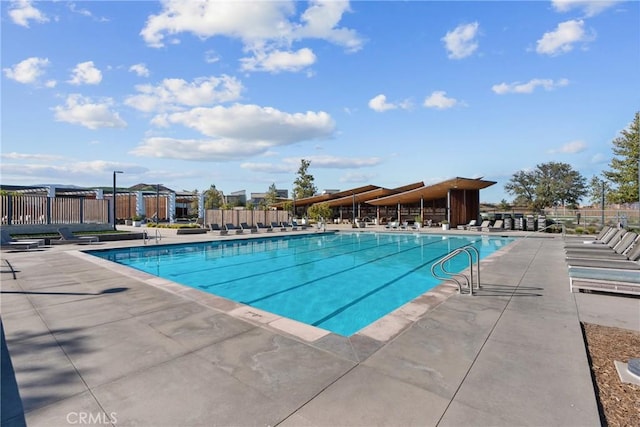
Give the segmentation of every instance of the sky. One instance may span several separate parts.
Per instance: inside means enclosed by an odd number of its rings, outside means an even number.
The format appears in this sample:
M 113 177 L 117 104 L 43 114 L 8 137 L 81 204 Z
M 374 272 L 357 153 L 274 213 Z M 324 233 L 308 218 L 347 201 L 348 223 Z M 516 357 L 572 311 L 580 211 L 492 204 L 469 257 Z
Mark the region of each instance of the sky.
M 480 193 L 482 203 L 514 200 L 503 188 L 513 174 L 551 161 L 568 163 L 588 180 L 610 167 L 614 137 L 628 127 L 640 105 L 640 3 L 636 1 L 318 1 L 60 1 L 1 0 L 1 144 L 0 183 L 7 185 L 61 184 L 85 187 L 110 186 L 116 169 L 118 188 L 142 183 L 162 184 L 177 191 L 206 190 L 212 185 L 225 192 L 267 192 L 270 185 L 291 191 L 302 159 L 308 159 L 316 188 L 344 190 L 370 184 L 391 188 L 421 181 L 428 185 L 455 177 L 482 178 L 498 182 Z

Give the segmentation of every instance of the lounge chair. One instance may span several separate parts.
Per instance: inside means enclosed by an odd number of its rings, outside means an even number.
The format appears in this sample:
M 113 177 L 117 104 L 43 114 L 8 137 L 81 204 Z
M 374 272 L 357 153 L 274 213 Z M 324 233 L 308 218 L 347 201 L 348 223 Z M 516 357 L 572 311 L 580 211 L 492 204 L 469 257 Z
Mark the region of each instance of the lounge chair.
M 291 229 L 288 231 L 297 231 L 298 229 L 298 227 L 292 223 L 283 222 L 282 221 L 281 226 L 286 229 Z
M 258 231 L 257 227 L 255 226 L 249 226 L 249 224 L 245 222 L 243 222 L 240 224 L 240 228 L 244 231 L 242 232 L 247 231 L 251 233 L 257 233 Z
M 640 295 L 640 275 L 637 270 L 610 268 L 578 267 L 569 267 L 570 287 L 571 292 L 576 292 L 582 289 Z
M 414 222 L 411 226 L 412 229 L 418 231 L 422 228 L 421 227 L 420 222 Z
M 60 236 L 60 240 L 56 241 L 59 243 L 66 243 L 91 244 L 94 242 L 98 242 L 99 238 L 96 236 L 77 236 L 71 232 L 68 227 L 61 227 L 57 230 Z
M 243 229 L 239 227 L 237 227 L 232 223 L 227 223 L 226 222 L 225 227 L 228 232 L 233 230 L 237 234 L 241 234 L 243 233 Z
M 609 266 L 613 267 L 617 265 L 618 267 L 625 268 L 637 269 L 636 266 L 640 268 L 640 237 L 636 237 L 633 245 L 627 250 L 621 253 L 602 253 L 598 252 L 593 254 L 585 254 L 581 256 L 567 256 L 566 261 L 569 266 L 584 266 L 605 267 Z
M 565 249 L 572 248 L 588 248 L 593 246 L 595 247 L 603 245 L 608 245 L 612 247 L 626 234 L 627 230 L 610 227 L 600 238 L 592 240 L 586 241 L 579 243 L 574 242 L 565 244 Z
M 13 239 L 9 233 L 7 229 L 2 229 L 1 240 L 1 247 L 6 248 L 28 250 L 36 248 L 40 246 L 40 240 L 21 240 Z
M 489 232 L 504 231 L 503 222 L 503 220 L 496 220 L 494 224 L 487 227 L 482 227 L 482 231 L 487 232 Z
M 271 229 L 274 231 L 278 230 L 281 231 L 287 231 L 286 227 L 284 227 L 280 224 L 277 222 L 271 222 Z
M 471 228 L 469 227 L 474 227 L 477 225 L 477 221 L 475 220 L 471 220 L 468 224 L 464 225 L 459 225 L 458 224 L 457 229 L 462 230 L 468 230 Z
M 215 223 L 211 223 L 210 225 L 209 223 L 209 230 L 220 235 L 227 235 L 228 233 L 228 231 L 227 230 L 220 227 L 219 224 Z
M 470 226 L 469 225 L 468 230 L 473 231 L 481 231 L 485 228 L 487 228 L 490 226 L 490 222 L 489 220 L 485 220 L 478 226 Z
M 257 222 L 256 224 L 257 228 L 258 231 L 262 230 L 266 232 L 272 232 L 273 230 L 272 228 L 268 226 L 261 222 Z
M 398 228 L 398 222 L 396 221 L 392 221 L 385 225 L 386 230 L 387 229 L 397 230 Z
M 575 249 L 571 248 L 566 250 L 566 257 L 569 258 L 626 258 L 627 253 L 634 247 L 638 245 L 638 235 L 634 232 L 627 232 L 623 238 L 616 244 L 612 246 L 608 245 L 600 245 L 592 246 L 590 245 L 586 248 Z

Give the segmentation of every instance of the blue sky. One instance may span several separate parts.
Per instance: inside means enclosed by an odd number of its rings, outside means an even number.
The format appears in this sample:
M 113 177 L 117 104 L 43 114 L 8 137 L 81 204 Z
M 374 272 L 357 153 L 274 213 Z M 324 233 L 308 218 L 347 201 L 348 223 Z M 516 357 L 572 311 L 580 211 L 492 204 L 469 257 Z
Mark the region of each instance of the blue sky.
M 113 170 L 123 170 L 118 186 L 160 183 L 176 190 L 204 190 L 213 184 L 227 194 L 234 191 L 263 192 L 272 184 L 291 191 L 301 159 L 308 159 L 318 189 L 346 189 L 368 184 L 391 188 L 421 180 L 428 184 L 457 176 L 495 180 L 498 184 L 480 192 L 483 203 L 512 199 L 502 188 L 514 173 L 550 161 L 567 162 L 588 179 L 607 168 L 613 154 L 611 141 L 630 123 L 640 106 L 640 6 L 637 1 L 472 1 L 410 1 L 210 2 L 190 0 L 148 1 L 1 1 L 2 136 L 1 183 L 23 185 L 50 183 L 93 187 L 111 185 Z

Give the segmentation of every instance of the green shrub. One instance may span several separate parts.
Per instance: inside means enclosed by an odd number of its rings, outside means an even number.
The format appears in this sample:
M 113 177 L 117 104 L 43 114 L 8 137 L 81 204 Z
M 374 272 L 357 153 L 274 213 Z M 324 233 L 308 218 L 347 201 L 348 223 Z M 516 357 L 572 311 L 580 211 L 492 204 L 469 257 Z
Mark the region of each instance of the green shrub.
M 578 234 L 584 234 L 585 230 L 583 227 L 582 227 L 579 226 L 575 228 L 575 233 Z

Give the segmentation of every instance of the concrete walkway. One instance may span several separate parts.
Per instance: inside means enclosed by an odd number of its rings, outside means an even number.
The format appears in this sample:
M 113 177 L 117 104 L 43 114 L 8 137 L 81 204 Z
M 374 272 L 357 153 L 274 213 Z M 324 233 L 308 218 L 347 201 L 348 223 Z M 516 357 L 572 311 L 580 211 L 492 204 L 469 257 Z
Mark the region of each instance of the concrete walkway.
M 579 321 L 640 330 L 640 299 L 603 295 L 570 293 L 561 238 L 523 238 L 482 264 L 483 289 L 475 296 L 452 294 L 385 341 L 359 335 L 348 339 L 330 334 L 306 339 L 265 325 L 261 320 L 228 315 L 228 307 L 194 302 L 192 293 L 167 292 L 133 275 L 103 267 L 75 254 L 81 245 L 56 246 L 36 252 L 2 252 L 18 271 L 16 281 L 3 272 L 1 310 L 4 329 L 2 371 L 2 425 L 56 426 L 82 424 L 157 426 L 270 425 L 293 426 L 459 426 L 463 425 L 598 426 L 600 421 Z M 166 237 L 164 242 L 212 239 L 207 235 Z M 132 245 L 136 242 L 113 242 L 99 247 Z

